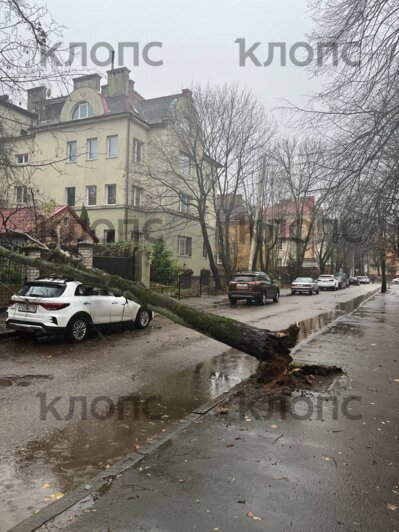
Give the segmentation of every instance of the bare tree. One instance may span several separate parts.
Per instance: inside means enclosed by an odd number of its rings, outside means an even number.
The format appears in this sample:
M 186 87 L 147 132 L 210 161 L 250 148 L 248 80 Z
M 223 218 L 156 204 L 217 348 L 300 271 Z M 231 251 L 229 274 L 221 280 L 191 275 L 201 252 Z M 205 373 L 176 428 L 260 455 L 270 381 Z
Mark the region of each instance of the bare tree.
M 381 160 L 397 134 L 399 123 L 399 12 L 396 0 L 311 0 L 314 21 L 313 42 L 318 44 L 319 55 L 316 59 L 314 73 L 321 76 L 324 81 L 324 88 L 314 97 L 312 108 L 308 113 L 311 129 L 318 127 L 321 135 L 329 140 L 329 157 L 326 163 L 330 178 L 330 187 L 340 196 L 350 194 L 355 187 L 361 195 L 373 185 L 376 194 L 390 196 L 393 181 L 397 180 L 397 174 L 391 174 L 387 180 L 378 180 L 378 191 L 373 180 L 380 170 Z M 337 49 L 344 52 L 336 62 Z
M 218 86 L 194 87 L 191 97 L 175 109 L 169 122 L 166 134 L 161 134 L 151 143 L 151 155 L 143 172 L 143 179 L 150 177 L 153 207 L 170 211 L 177 210 L 181 215 L 181 223 L 187 223 L 194 218 L 200 226 L 212 273 L 219 289 L 221 282 L 218 268 L 213 252 L 212 238 L 217 234 L 218 248 L 226 277 L 231 276 L 232 267 L 231 260 L 230 224 L 235 215 L 236 197 L 243 192 L 244 183 L 260 168 L 262 151 L 274 132 L 266 121 L 262 106 L 251 92 L 240 88 L 237 84 Z
M 324 148 L 320 143 L 310 139 L 300 141 L 293 139 L 282 139 L 276 144 L 273 154 L 276 167 L 276 178 L 275 185 L 283 191 L 284 199 L 281 203 L 281 207 L 286 211 L 281 214 L 287 217 L 281 221 L 285 225 L 289 224 L 287 230 L 295 243 L 295 248 L 290 258 L 293 264 L 294 275 L 300 275 L 305 255 L 317 229 L 316 223 L 322 207 L 325 194 L 320 192 L 324 171 L 323 165 L 324 157 Z

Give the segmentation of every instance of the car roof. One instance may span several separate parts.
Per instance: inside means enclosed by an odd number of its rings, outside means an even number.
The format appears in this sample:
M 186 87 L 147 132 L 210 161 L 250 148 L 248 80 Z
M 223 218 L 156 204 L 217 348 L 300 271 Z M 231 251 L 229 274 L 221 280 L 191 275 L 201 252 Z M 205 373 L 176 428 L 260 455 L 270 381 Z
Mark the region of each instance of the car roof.
M 245 271 L 240 271 L 235 273 L 236 277 L 238 275 L 268 275 L 264 273 L 266 272 Z
M 42 278 L 38 278 L 32 281 L 27 282 L 26 284 L 34 284 L 47 283 L 62 284 L 73 283 L 77 285 L 82 283 L 69 279 L 54 277 L 44 277 Z

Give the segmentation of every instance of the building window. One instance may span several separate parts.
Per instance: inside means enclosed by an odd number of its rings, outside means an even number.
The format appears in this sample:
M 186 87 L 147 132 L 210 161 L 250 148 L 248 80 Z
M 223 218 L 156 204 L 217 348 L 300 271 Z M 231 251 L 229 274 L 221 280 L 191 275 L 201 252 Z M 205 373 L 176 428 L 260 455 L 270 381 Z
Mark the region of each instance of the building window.
M 140 141 L 137 139 L 133 139 L 133 158 L 134 162 L 139 163 L 143 163 L 144 159 L 144 143 Z
M 97 187 L 95 186 L 87 186 L 86 189 L 86 201 L 88 205 L 93 206 L 97 204 L 96 200 L 97 194 Z
M 115 205 L 116 203 L 116 185 L 114 184 L 110 184 L 112 185 L 106 185 L 106 204 L 109 205 Z
M 191 122 L 189 118 L 185 117 L 183 117 L 181 121 L 181 127 L 183 132 L 189 135 L 191 127 Z
M 181 213 L 188 214 L 190 211 L 190 204 L 192 199 L 190 195 L 183 193 L 179 193 L 179 212 Z
M 181 256 L 191 256 L 192 254 L 192 239 L 189 237 L 178 236 L 178 255 Z
M 115 241 L 115 230 L 113 229 L 106 229 L 108 230 L 104 230 L 104 243 L 114 243 Z
M 15 193 L 16 203 L 19 204 L 26 204 L 28 201 L 28 191 L 27 187 L 23 185 L 20 185 L 15 187 Z
M 64 227 L 68 227 L 69 225 L 69 218 L 65 217 L 64 217 L 62 221 L 63 221 L 63 225 Z
M 223 263 L 221 253 L 217 253 L 216 260 L 216 261 L 218 265 L 222 265 Z
M 90 160 L 96 160 L 97 158 L 97 138 L 87 139 L 87 159 Z
M 68 161 L 71 162 L 76 162 L 77 158 L 77 142 L 75 141 L 71 141 L 67 143 L 67 149 Z
M 107 137 L 107 158 L 112 158 L 117 157 L 118 153 L 118 136 L 116 135 L 112 135 Z
M 278 249 L 281 250 L 283 249 L 283 242 L 280 238 L 278 241 Z
M 75 206 L 75 187 L 68 187 L 64 190 L 66 190 L 66 203 L 70 206 Z
M 93 110 L 91 105 L 87 102 L 82 102 L 77 105 L 77 106 L 73 112 L 72 117 L 73 120 L 86 118 L 94 115 Z
M 144 190 L 142 187 L 134 186 L 132 188 L 132 205 L 135 207 L 142 207 L 144 204 Z
M 26 154 L 19 154 L 16 156 L 17 164 L 21 165 L 26 164 L 28 163 L 29 159 L 29 158 L 28 154 L 24 153 Z
M 190 157 L 190 156 L 183 152 L 181 152 L 180 155 L 180 171 L 182 175 L 192 176 L 192 161 Z

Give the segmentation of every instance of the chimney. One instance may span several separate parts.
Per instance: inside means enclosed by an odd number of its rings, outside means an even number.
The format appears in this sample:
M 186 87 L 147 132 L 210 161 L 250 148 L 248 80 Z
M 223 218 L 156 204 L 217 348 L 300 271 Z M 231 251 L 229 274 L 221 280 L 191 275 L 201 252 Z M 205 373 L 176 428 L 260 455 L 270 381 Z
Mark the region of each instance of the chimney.
M 91 88 L 98 92 L 100 91 L 100 86 L 101 76 L 98 74 L 88 74 L 90 75 L 81 76 L 73 79 L 74 89 L 74 90 L 82 88 L 87 88 L 85 87 Z
M 130 86 L 129 79 L 130 70 L 126 67 L 119 68 L 107 71 L 108 82 L 107 83 L 107 96 L 113 96 L 128 95 Z
M 192 91 L 190 89 L 186 88 L 184 88 L 183 90 L 182 88 L 182 92 L 181 90 L 183 96 L 190 98 L 192 97 Z
M 40 110 L 42 102 L 46 101 L 47 92 L 47 88 L 44 86 L 39 86 L 27 90 L 28 95 L 27 104 L 27 110 L 33 113 L 38 113 Z

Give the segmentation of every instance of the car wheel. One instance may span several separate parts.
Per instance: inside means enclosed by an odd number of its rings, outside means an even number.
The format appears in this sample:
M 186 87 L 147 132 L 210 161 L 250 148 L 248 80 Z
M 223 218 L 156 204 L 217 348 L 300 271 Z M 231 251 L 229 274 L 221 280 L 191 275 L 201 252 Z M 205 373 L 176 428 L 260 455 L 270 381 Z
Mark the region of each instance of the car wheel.
M 291 291 L 292 295 L 295 295 L 297 293 L 293 290 Z
M 140 308 L 138 313 L 136 317 L 135 323 L 136 327 L 140 329 L 144 329 L 148 327 L 150 320 L 150 312 L 144 308 Z
M 280 296 L 279 291 L 276 291 L 276 293 L 274 297 L 273 296 L 273 301 L 276 303 L 280 302 L 279 301 Z
M 317 296 L 320 292 L 320 289 L 317 289 L 316 294 Z
M 231 305 L 235 305 L 237 304 L 237 300 L 232 298 L 229 298 L 229 299 Z
M 309 292 L 309 296 L 310 294 L 312 297 L 313 293 L 313 289 L 312 288 Z
M 67 330 L 67 336 L 70 341 L 76 343 L 82 342 L 86 339 L 89 334 L 90 330 L 90 326 L 89 322 L 86 318 L 78 316 L 71 319 L 68 325 Z

